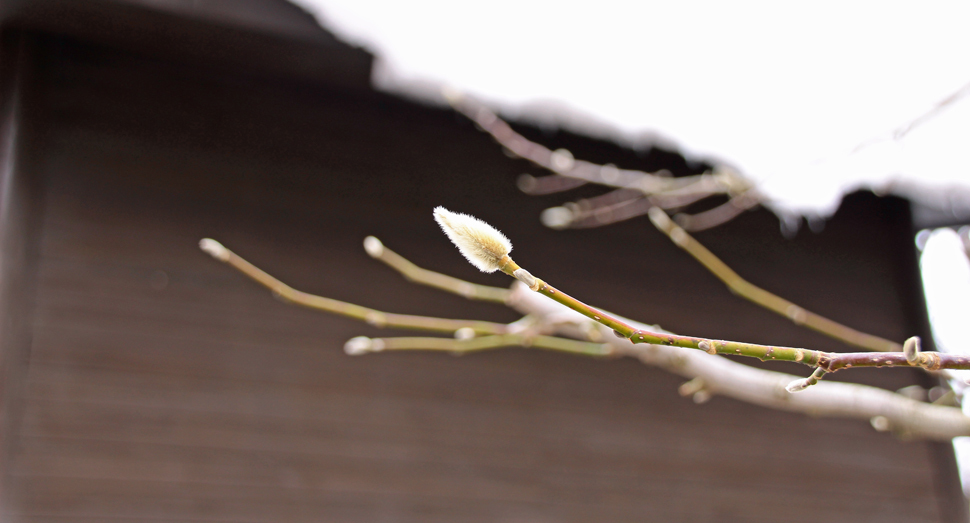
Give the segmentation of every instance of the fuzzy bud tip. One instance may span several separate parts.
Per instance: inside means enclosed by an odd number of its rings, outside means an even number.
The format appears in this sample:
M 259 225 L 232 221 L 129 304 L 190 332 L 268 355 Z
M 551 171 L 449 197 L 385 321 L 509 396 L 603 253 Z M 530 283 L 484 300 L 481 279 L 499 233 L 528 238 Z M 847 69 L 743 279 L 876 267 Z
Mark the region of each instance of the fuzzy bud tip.
M 209 238 L 205 238 L 199 241 L 199 248 L 216 259 L 224 262 L 229 261 L 230 251 L 217 241 Z
M 456 245 L 463 256 L 471 263 L 480 270 L 488 273 L 500 270 L 502 258 L 508 255 L 512 249 L 511 241 L 500 232 L 485 222 L 466 214 L 454 213 L 440 206 L 434 209 L 434 218 L 451 241 Z

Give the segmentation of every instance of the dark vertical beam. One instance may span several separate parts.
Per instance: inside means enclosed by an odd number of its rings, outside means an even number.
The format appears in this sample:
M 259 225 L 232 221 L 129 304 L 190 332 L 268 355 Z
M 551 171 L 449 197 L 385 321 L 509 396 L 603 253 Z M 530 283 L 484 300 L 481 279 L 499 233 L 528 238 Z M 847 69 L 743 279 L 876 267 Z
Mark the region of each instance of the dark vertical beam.
M 15 483 L 13 479 L 24 401 L 24 393 L 32 333 L 32 321 L 39 240 L 40 191 L 33 161 L 37 143 L 32 137 L 36 128 L 26 115 L 33 114 L 29 106 L 38 86 L 33 83 L 36 64 L 36 46 L 32 37 L 21 32 L 6 31 L 0 35 L 0 155 L 0 522 L 10 522 L 16 509 Z

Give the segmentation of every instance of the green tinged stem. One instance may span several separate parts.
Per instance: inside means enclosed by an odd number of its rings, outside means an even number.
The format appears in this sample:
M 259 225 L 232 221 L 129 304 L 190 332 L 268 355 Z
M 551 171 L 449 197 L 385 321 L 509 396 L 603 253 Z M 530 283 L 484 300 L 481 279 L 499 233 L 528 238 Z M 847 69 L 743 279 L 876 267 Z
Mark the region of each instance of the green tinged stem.
M 493 335 L 506 333 L 508 329 L 506 324 L 484 321 L 439 318 L 413 315 L 389 313 L 350 303 L 307 293 L 294 289 L 255 266 L 230 250 L 225 249 L 226 256 L 223 261 L 272 291 L 282 300 L 306 307 L 361 320 L 378 327 L 413 329 L 452 333 L 462 328 L 470 328 L 477 334 Z
M 542 335 L 530 336 L 515 334 L 506 334 L 479 337 L 464 340 L 432 337 L 412 337 L 378 338 L 381 343 L 380 351 L 395 350 L 433 350 L 455 352 L 470 352 L 507 347 L 518 346 L 545 349 L 590 356 L 606 356 L 612 353 L 608 344 L 587 342 Z
M 533 290 L 613 330 L 617 336 L 628 339 L 635 344 L 645 343 L 702 350 L 710 354 L 718 354 L 751 357 L 766 361 L 785 361 L 799 363 L 832 372 L 845 368 L 894 366 L 917 367 L 935 371 L 945 368 L 954 369 L 970 369 L 970 356 L 936 353 L 921 353 L 918 363 L 910 363 L 903 353 L 830 353 L 807 349 L 718 340 L 671 334 L 661 334 L 635 328 L 564 293 L 538 278 L 529 275 L 533 282 Z M 518 277 L 515 273 L 522 268 L 508 258 L 501 270 L 507 274 Z

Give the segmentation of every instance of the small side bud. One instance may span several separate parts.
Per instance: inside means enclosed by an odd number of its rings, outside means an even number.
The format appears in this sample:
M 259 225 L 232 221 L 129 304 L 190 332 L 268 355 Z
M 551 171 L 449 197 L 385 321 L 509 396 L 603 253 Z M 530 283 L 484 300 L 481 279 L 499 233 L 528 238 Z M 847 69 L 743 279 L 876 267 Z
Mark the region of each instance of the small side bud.
M 698 344 L 698 348 L 712 355 L 716 355 L 717 351 L 712 343 L 705 340 L 706 341 L 702 341 Z
M 473 328 L 467 327 L 463 327 L 456 330 L 454 334 L 455 339 L 460 340 L 466 340 L 474 338 L 476 334 Z
M 358 336 L 347 341 L 344 346 L 344 350 L 346 354 L 354 356 L 363 354 L 371 351 L 373 346 L 373 341 L 371 338 L 364 336 Z
M 693 402 L 698 405 L 706 403 L 712 399 L 713 395 L 710 391 L 705 389 L 699 391 L 692 396 Z
M 880 432 L 885 432 L 891 430 L 891 422 L 887 417 L 879 415 L 881 416 L 875 416 L 870 419 L 870 422 L 874 429 Z
M 344 346 L 345 353 L 349 355 L 360 355 L 369 352 L 379 352 L 385 349 L 385 344 L 383 340 L 369 338 L 365 336 L 358 336 L 347 341 Z
M 697 377 L 681 384 L 678 389 L 678 394 L 683 397 L 692 396 L 696 395 L 699 391 L 705 390 L 706 386 L 705 380 L 703 378 Z
M 535 190 L 538 185 L 538 183 L 535 177 L 531 175 L 526 173 L 519 176 L 516 183 L 518 188 L 523 192 L 527 194 L 531 193 Z
M 911 365 L 918 365 L 920 361 L 921 341 L 919 337 L 913 336 L 904 342 L 903 351 L 907 362 Z
M 216 259 L 225 262 L 229 260 L 230 255 L 230 251 L 217 241 L 209 238 L 205 238 L 199 241 L 199 248 Z
M 828 372 L 819 367 L 815 369 L 813 373 L 808 378 L 796 380 L 793 381 L 786 386 L 786 390 L 790 393 L 794 393 L 803 391 L 809 387 L 814 385 Z
M 573 155 L 568 149 L 558 149 L 553 151 L 550 158 L 550 162 L 552 170 L 558 173 L 564 173 L 572 170 L 575 165 L 575 160 Z
M 383 253 L 383 245 L 380 240 L 373 236 L 367 236 L 364 240 L 363 244 L 366 252 L 373 258 L 379 258 Z
M 660 229 L 666 231 L 670 225 L 670 219 L 666 213 L 658 207 L 651 207 L 648 211 L 648 217 L 655 226 Z
M 570 209 L 560 206 L 545 209 L 540 215 L 540 222 L 547 227 L 554 229 L 565 229 L 571 224 L 574 218 L 573 213 Z
M 791 382 L 784 388 L 790 393 L 794 393 L 803 391 L 813 384 L 809 382 L 809 379 L 799 379 Z

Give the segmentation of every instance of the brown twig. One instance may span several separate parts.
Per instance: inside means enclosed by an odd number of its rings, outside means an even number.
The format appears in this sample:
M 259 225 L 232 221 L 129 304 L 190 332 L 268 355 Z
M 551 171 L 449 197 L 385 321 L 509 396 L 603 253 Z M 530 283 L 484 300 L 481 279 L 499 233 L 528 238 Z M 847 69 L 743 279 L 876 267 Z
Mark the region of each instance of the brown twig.
M 717 175 L 706 174 L 686 177 L 674 178 L 665 170 L 652 173 L 636 170 L 620 169 L 611 164 L 601 165 L 582 160 L 576 160 L 569 151 L 562 149 L 553 151 L 518 134 L 505 122 L 485 106 L 458 94 L 447 98 L 453 107 L 476 123 L 481 129 L 488 133 L 511 154 L 525 159 L 560 176 L 617 188 L 625 188 L 637 190 L 649 195 L 677 190 L 690 186 L 695 191 L 705 187 L 710 195 L 733 191 L 733 185 L 737 185 L 736 176 L 731 175 L 729 181 L 724 173 Z
M 753 188 L 731 197 L 728 201 L 714 208 L 692 215 L 682 213 L 675 216 L 675 221 L 686 230 L 693 232 L 697 232 L 713 228 L 728 222 L 742 213 L 756 206 L 761 202 L 761 198 Z

